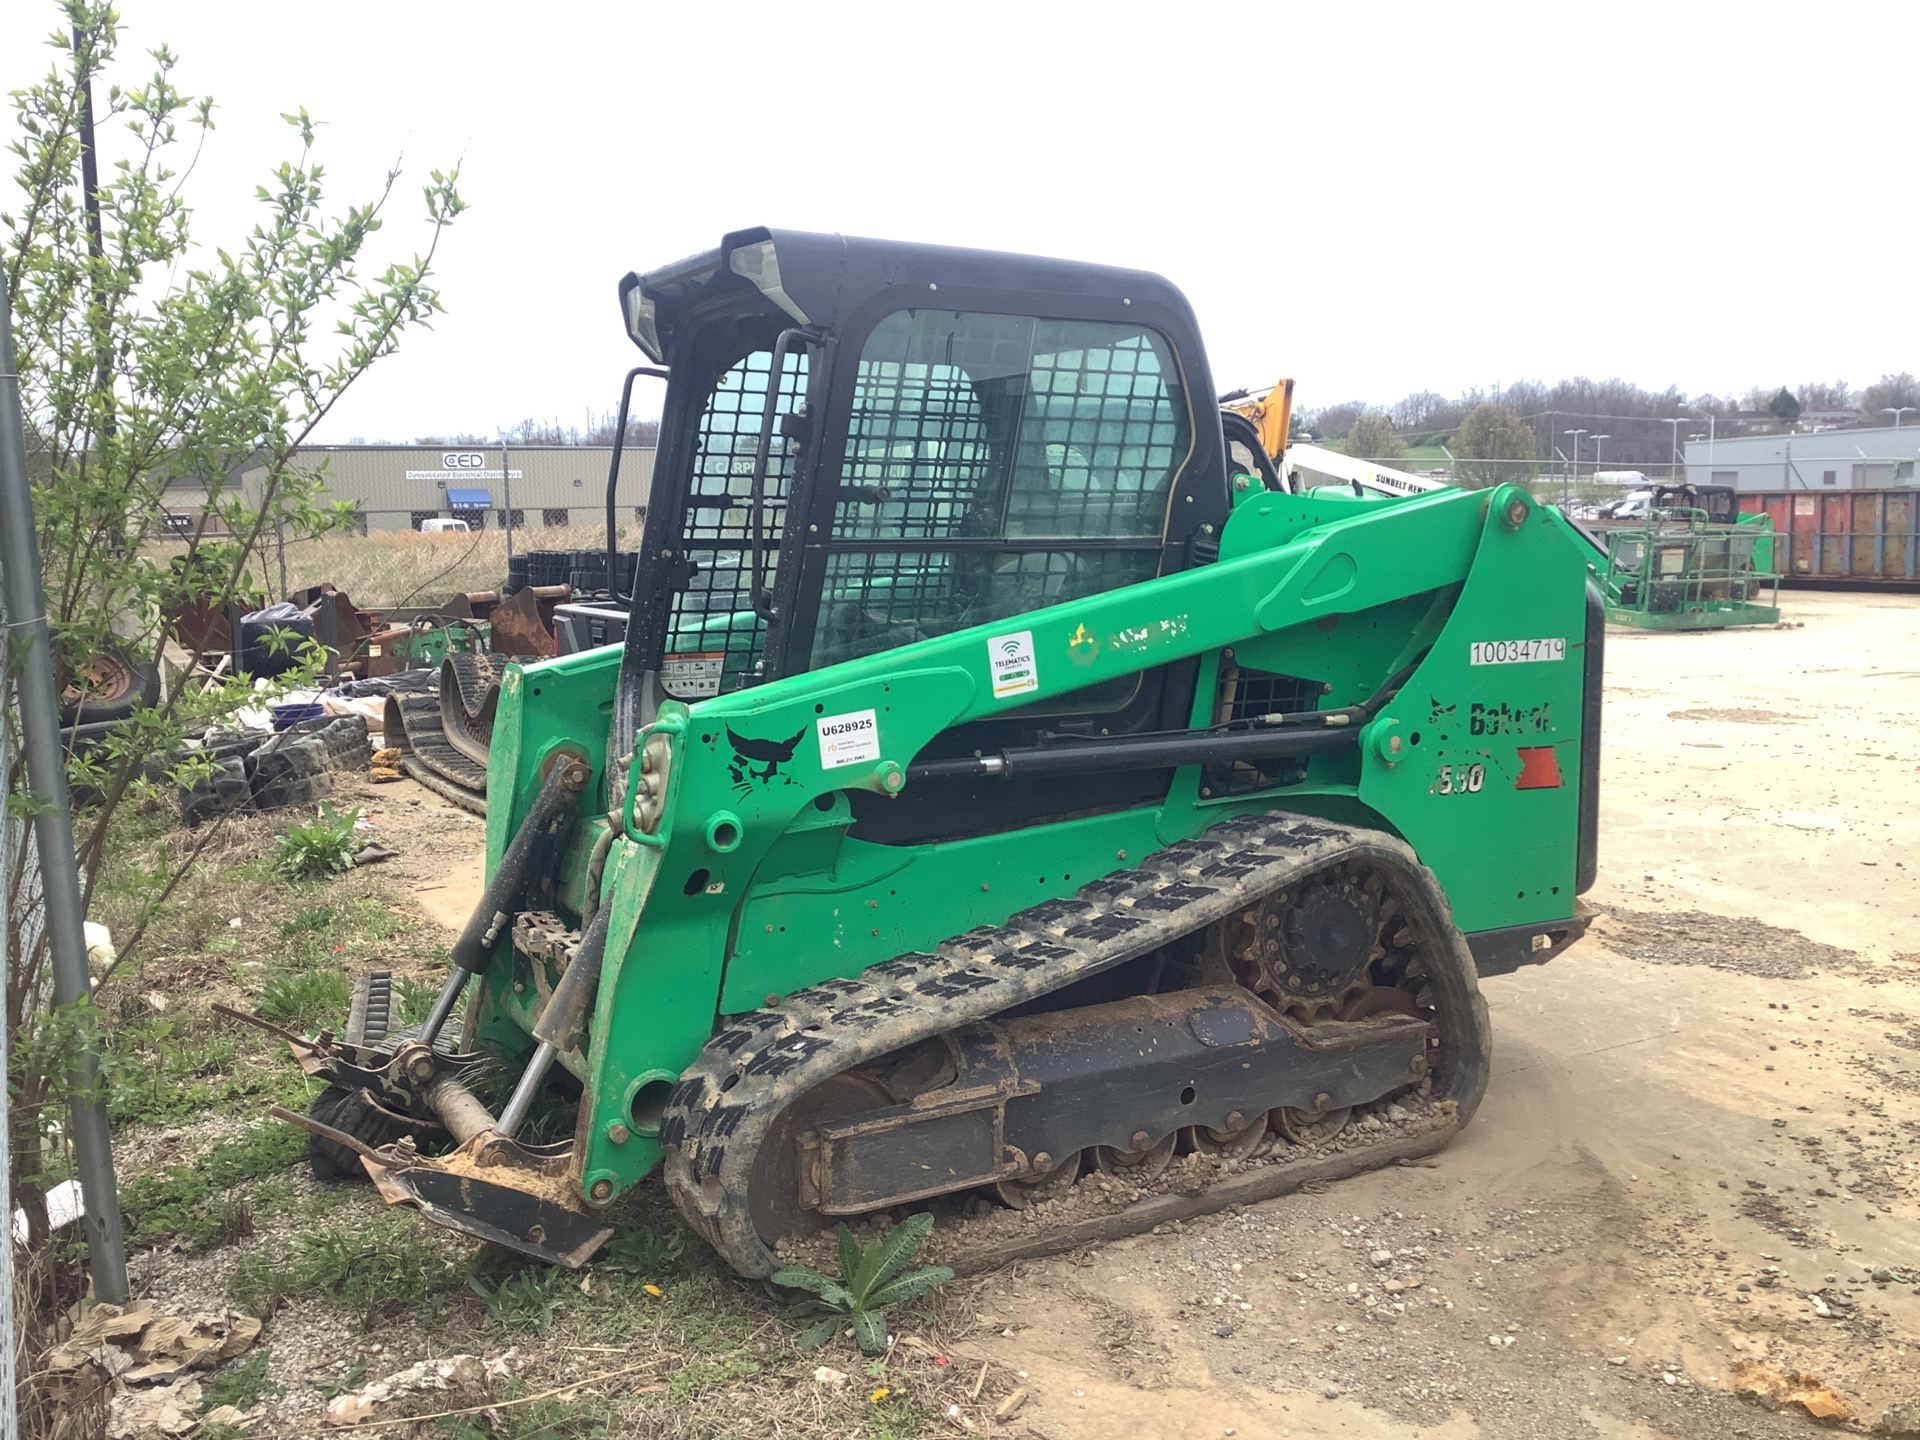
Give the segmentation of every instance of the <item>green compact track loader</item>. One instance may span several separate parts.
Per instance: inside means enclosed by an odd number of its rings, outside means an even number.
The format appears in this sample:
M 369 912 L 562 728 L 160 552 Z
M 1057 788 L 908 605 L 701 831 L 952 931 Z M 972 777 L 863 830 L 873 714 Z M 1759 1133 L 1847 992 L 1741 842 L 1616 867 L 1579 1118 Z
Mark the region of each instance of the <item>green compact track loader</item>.
M 1192 311 L 1171 284 L 1148 273 L 1010 255 L 755 228 L 619 287 L 626 330 L 649 359 L 626 384 L 665 380 L 657 462 L 622 644 L 508 669 L 491 738 L 487 885 L 426 1024 L 400 1032 L 382 979 L 363 984 L 343 1034 L 293 1042 L 305 1069 L 329 1084 L 305 1123 L 321 1169 L 366 1171 L 388 1197 L 458 1230 L 558 1262 L 581 1263 L 608 1237 L 608 1208 L 657 1170 L 687 1221 L 744 1275 L 769 1275 L 781 1242 L 869 1212 L 933 1206 L 985 1253 L 1013 1233 L 1026 1251 L 1137 1227 L 1437 1148 L 1470 1119 L 1487 1084 L 1491 1036 L 1476 978 L 1548 959 L 1579 937 L 1595 867 L 1603 604 L 1589 584 L 1590 543 L 1518 486 L 1391 497 L 1338 487 L 1291 493 L 1250 421 L 1219 408 Z

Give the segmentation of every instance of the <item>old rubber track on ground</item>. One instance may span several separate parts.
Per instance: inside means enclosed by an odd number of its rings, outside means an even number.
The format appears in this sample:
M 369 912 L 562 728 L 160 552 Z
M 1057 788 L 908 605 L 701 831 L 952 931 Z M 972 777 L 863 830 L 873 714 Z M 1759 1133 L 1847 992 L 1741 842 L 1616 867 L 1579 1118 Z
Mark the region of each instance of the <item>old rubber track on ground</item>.
M 458 807 L 483 817 L 486 812 L 486 767 L 461 753 L 448 741 L 439 693 L 395 694 L 388 695 L 385 705 L 384 734 L 386 745 L 402 751 L 400 769 Z
M 507 662 L 504 657 L 465 651 L 449 652 L 442 664 L 438 688 L 441 718 L 448 745 L 484 769 L 487 765 L 490 742 Z
M 987 1018 L 1228 918 L 1261 898 L 1331 866 L 1355 860 L 1371 863 L 1388 875 L 1404 920 L 1422 937 L 1436 1013 L 1431 1095 L 1456 1105 L 1459 1125 L 1469 1119 L 1486 1087 L 1489 1028 L 1472 961 L 1437 882 L 1403 842 L 1385 833 L 1275 812 L 1226 822 L 1081 888 L 1071 899 L 1049 901 L 945 941 L 932 953 L 909 953 L 871 967 L 856 978 L 827 981 L 789 995 L 779 1007 L 738 1015 L 710 1041 L 673 1090 L 660 1128 L 668 1187 L 689 1223 L 744 1274 L 768 1276 L 780 1263 L 753 1225 L 749 1194 L 757 1151 L 777 1118 L 801 1094 L 829 1077 L 970 1021 Z M 1219 1205 L 1250 1197 L 1228 1193 Z

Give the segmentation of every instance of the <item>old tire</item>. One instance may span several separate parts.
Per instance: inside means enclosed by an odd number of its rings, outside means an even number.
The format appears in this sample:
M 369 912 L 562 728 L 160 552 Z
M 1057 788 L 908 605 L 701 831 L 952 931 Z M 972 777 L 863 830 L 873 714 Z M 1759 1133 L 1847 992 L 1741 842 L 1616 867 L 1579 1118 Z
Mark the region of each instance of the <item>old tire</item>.
M 123 644 L 109 643 L 83 660 L 64 676 L 60 703 L 60 721 L 63 726 L 86 725 L 127 719 L 137 704 L 158 698 L 158 677 L 150 661 Z

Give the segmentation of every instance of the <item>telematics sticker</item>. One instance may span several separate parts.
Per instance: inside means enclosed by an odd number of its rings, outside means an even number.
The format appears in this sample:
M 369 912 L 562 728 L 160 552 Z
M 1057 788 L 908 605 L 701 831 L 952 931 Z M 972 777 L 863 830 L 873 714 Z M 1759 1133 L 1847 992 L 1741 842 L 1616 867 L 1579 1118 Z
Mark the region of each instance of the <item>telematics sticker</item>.
M 822 769 L 830 769 L 856 763 L 876 761 L 880 758 L 876 713 L 873 709 L 833 716 L 825 716 L 816 721 Z
M 1566 640 L 1562 638 L 1532 640 L 1517 640 L 1470 643 L 1470 664 L 1476 666 L 1483 665 L 1558 661 L 1566 659 Z
M 1031 631 L 1024 631 L 1020 633 L 990 638 L 987 642 L 993 697 L 999 699 L 1036 691 L 1038 687 L 1037 668 Z

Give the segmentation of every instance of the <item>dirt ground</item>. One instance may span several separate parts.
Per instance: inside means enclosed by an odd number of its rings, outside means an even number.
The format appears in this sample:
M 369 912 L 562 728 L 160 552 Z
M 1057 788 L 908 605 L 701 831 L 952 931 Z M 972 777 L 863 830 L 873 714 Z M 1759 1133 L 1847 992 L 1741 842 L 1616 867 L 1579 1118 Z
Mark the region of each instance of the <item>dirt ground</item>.
M 976 1350 L 1028 1375 L 1030 1427 L 1057 1440 L 1086 1436 L 1601 1437 L 1772 1435 L 1814 1424 L 1795 1407 L 1773 1414 L 1729 1394 L 1743 1360 L 1818 1376 L 1869 1423 L 1920 1395 L 1920 888 L 1920 762 L 1905 733 L 1920 709 L 1920 598 L 1789 593 L 1786 627 L 1694 634 L 1609 633 L 1600 883 L 1588 899 L 1604 912 L 1589 938 L 1547 966 L 1485 982 L 1498 1046 L 1491 1088 L 1472 1127 L 1427 1167 L 1397 1169 L 998 1276 L 981 1290 L 993 1337 Z
M 1439 1440 L 1788 1434 L 1815 1423 L 1793 1406 L 1774 1413 L 1731 1395 L 1743 1361 L 1818 1378 L 1866 1425 L 1920 1398 L 1920 894 L 1920 762 L 1907 734 L 1920 704 L 1920 597 L 1787 594 L 1783 627 L 1698 634 L 1609 633 L 1601 869 L 1593 934 L 1548 966 L 1485 982 L 1498 1045 L 1491 1089 L 1470 1130 L 1440 1157 L 1083 1253 L 1018 1266 L 970 1286 L 981 1328 L 955 1357 L 1014 1369 L 1030 1395 L 1006 1432 L 1051 1437 L 1434 1437 Z M 450 808 L 410 784 L 380 790 L 371 819 L 410 842 L 394 865 L 432 915 L 457 929 L 479 884 L 477 822 L 448 837 Z

